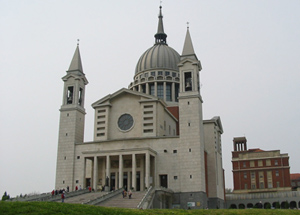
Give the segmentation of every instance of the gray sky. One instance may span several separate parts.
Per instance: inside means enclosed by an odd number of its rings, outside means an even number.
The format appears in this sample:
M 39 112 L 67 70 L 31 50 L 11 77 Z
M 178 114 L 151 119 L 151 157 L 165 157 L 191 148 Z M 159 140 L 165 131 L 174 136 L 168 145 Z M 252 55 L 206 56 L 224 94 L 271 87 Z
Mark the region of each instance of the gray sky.
M 159 7 L 160 1 L 146 0 L 111 1 L 87 0 L 52 0 L 34 1 L 0 0 L 0 84 L 1 90 L 0 123 L 0 196 L 6 191 L 12 196 L 34 192 L 48 192 L 54 188 L 55 178 L 59 119 L 59 109 L 62 102 L 63 83 L 61 79 L 68 69 L 79 38 L 83 68 L 89 83 L 86 89 L 86 116 L 85 141 L 91 141 L 93 137 L 93 110 L 90 105 L 97 100 L 123 87 L 127 87 L 133 79 L 136 63 L 143 52 L 154 44 L 154 35 L 157 29 Z M 226 1 L 206 0 L 163 0 L 164 27 L 169 45 L 181 54 L 186 30 L 186 22 L 190 23 L 190 31 L 195 51 L 202 64 L 201 78 L 204 118 L 208 119 L 220 115 L 224 129 L 222 137 L 223 162 L 226 178 L 226 187 L 232 188 L 231 156 L 233 136 L 245 136 L 248 140 L 248 148 L 260 148 L 264 150 L 280 149 L 282 153 L 289 153 L 290 159 L 291 173 L 300 173 L 299 156 L 300 146 L 299 142 L 300 96 L 300 23 L 300 0 L 282 0 L 230 0 Z

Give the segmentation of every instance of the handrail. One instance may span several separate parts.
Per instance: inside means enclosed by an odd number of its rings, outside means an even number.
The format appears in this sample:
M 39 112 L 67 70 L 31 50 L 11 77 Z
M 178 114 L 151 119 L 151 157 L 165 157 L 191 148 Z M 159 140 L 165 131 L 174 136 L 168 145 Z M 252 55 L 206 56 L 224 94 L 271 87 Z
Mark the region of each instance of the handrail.
M 137 208 L 141 208 L 140 207 L 144 202 L 144 201 L 146 198 L 146 196 L 147 198 L 152 188 L 152 186 L 150 186 L 146 193 L 138 205 Z
M 114 190 L 96 199 L 87 201 L 82 204 L 96 205 L 106 200 L 115 196 L 119 194 L 123 191 L 123 188 L 121 188 L 117 190 Z

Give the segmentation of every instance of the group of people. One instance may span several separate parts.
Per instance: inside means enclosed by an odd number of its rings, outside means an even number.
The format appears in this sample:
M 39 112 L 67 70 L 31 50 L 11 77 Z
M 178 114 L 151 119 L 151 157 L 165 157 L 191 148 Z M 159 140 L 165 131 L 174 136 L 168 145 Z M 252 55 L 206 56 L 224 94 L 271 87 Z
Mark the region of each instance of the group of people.
M 127 192 L 124 188 L 122 192 L 123 198 L 127 197 L 127 193 L 130 200 L 132 196 L 132 190 L 129 190 L 128 194 Z

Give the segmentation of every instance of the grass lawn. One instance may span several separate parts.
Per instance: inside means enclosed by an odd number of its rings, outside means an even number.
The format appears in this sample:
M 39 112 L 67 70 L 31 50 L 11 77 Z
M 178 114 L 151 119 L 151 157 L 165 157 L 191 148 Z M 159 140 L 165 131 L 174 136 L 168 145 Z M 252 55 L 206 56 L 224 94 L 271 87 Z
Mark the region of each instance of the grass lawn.
M 192 215 L 196 214 L 202 215 L 206 214 L 211 215 L 218 215 L 253 214 L 273 215 L 292 214 L 300 214 L 300 210 L 282 209 L 245 209 L 247 210 L 239 209 L 222 209 L 204 210 L 206 209 L 198 210 L 182 210 L 176 209 L 172 210 L 162 209 L 164 210 L 156 209 L 146 210 L 132 209 L 114 208 L 110 208 L 77 204 L 73 204 L 52 202 L 0 202 L 0 214 L 3 215 L 34 214 L 39 215 L 62 215 L 66 214 L 71 215 L 82 215 L 86 214 L 93 215 L 116 215 L 120 214 L 124 215 L 128 214 L 133 215 L 137 214 L 154 215 L 159 214 L 182 215 L 187 214 Z

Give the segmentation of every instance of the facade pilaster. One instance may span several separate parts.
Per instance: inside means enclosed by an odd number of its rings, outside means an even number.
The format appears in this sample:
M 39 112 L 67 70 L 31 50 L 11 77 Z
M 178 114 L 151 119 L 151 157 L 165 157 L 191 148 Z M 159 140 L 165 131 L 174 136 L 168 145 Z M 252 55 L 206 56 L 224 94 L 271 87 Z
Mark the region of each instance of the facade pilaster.
M 166 82 L 163 82 L 163 98 L 165 102 L 166 100 Z
M 108 154 L 106 157 L 106 173 L 105 182 L 107 177 L 109 178 L 108 185 L 109 187 L 110 185 L 110 157 Z
M 146 162 L 145 169 L 146 167 L 145 173 L 146 171 L 145 178 L 145 184 L 147 188 L 148 189 L 149 189 L 149 185 L 150 185 L 149 181 L 150 175 L 150 156 L 149 152 L 146 152 L 146 156 L 145 159 L 146 157 L 145 161 L 146 159 L 145 164 Z
M 135 190 L 136 188 L 136 155 L 134 154 L 132 154 L 132 186 Z
M 123 156 L 121 155 L 119 155 L 119 188 L 122 188 L 123 186 Z
M 98 177 L 98 159 L 96 155 L 94 158 L 94 168 L 93 173 L 94 171 L 93 176 L 93 187 L 95 191 L 97 191 Z

